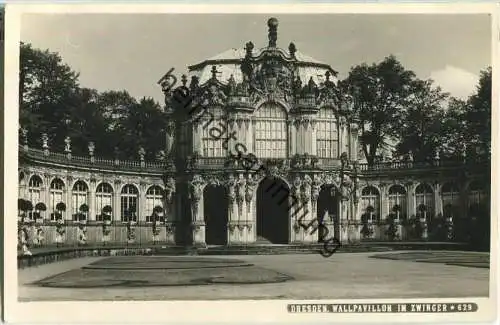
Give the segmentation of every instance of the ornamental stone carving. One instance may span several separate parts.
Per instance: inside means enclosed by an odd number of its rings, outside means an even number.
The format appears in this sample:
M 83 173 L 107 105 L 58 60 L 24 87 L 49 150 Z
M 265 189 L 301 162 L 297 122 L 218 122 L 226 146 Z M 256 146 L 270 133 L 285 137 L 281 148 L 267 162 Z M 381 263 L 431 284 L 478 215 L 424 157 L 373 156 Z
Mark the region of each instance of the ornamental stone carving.
M 317 177 L 313 177 L 315 178 L 312 181 L 312 187 L 311 198 L 313 202 L 316 202 L 318 200 L 321 187 L 322 183 L 320 181 Z
M 172 96 L 172 89 L 176 83 L 177 81 L 177 77 L 173 74 L 174 68 L 171 68 L 157 83 L 160 85 L 161 89 L 165 96 L 165 103 L 168 107 L 170 103 L 170 99 Z
M 28 130 L 26 128 L 22 127 L 20 130 L 21 135 L 22 139 L 22 143 L 24 147 L 27 147 L 28 145 Z
M 168 177 L 165 182 L 165 194 L 166 202 L 170 204 L 173 200 L 173 196 L 176 190 L 176 186 L 175 179 L 172 177 Z
M 246 180 L 244 179 L 239 179 L 237 183 L 237 197 L 236 197 L 239 204 L 240 205 L 245 200 L 246 184 Z
M 65 143 L 65 150 L 64 148 L 65 153 L 69 154 L 70 152 L 71 154 L 71 141 L 70 137 L 66 137 L 64 141 Z
M 176 127 L 174 122 L 172 121 L 168 121 L 166 125 L 166 131 L 167 135 L 172 136 L 174 136 Z
M 249 178 L 248 180 L 247 178 L 246 186 L 245 199 L 248 203 L 252 201 L 253 196 L 258 184 L 257 181 L 251 178 Z
M 166 223 L 165 226 L 166 233 L 167 235 L 171 235 L 174 234 L 175 230 L 175 225 L 171 223 Z
M 353 185 L 352 181 L 349 176 L 346 175 L 345 174 L 341 184 L 341 196 L 342 200 L 348 200 L 353 190 L 352 185 Z
M 302 184 L 302 181 L 299 176 L 296 176 L 293 181 L 292 186 L 292 195 L 297 199 L 301 198 L 300 197 L 300 192 Z
M 310 177 L 311 176 L 305 175 L 302 184 L 302 191 L 301 196 L 303 204 L 304 203 L 308 203 L 311 198 L 311 189 L 312 181 Z
M 210 175 L 206 177 L 206 181 L 207 185 L 218 186 L 222 185 L 221 184 L 220 178 L 215 175 Z
M 144 148 L 142 147 L 140 147 L 138 151 L 138 154 L 141 162 L 144 161 L 145 157 L 145 153 L 146 153 Z
M 43 133 L 41 138 L 42 140 L 42 148 L 45 150 L 49 150 L 48 140 L 48 136 L 47 133 Z
M 227 180 L 226 182 L 227 190 L 228 190 L 227 193 L 228 199 L 231 204 L 235 201 L 236 197 L 236 181 L 233 175 L 230 175 Z
M 192 202 L 197 203 L 201 200 L 203 192 L 203 188 L 205 184 L 205 183 L 201 175 L 194 175 L 192 180 L 189 183 L 189 197 Z
M 267 176 L 273 178 L 286 178 L 289 170 L 289 165 L 288 160 L 284 159 L 268 159 L 266 160 L 261 162 L 261 163 L 264 168 L 259 169 L 261 176 Z
M 95 147 L 95 143 L 91 141 L 92 142 L 89 142 L 88 146 L 89 156 L 92 157 L 94 156 Z
M 236 228 L 236 224 L 230 223 L 229 225 L 228 223 L 228 228 L 231 234 L 233 234 Z

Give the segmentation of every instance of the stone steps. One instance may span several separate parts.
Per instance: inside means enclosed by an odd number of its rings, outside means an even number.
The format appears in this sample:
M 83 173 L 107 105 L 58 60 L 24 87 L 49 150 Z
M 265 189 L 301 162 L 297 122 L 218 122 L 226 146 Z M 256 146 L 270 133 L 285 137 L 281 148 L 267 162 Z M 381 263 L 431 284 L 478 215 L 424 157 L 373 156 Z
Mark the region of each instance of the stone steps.
M 323 249 L 323 245 L 319 244 L 307 245 L 277 245 L 253 244 L 255 245 L 243 246 L 210 246 L 206 248 L 171 247 L 158 247 L 154 248 L 153 255 L 262 255 L 285 254 L 318 254 Z M 344 246 L 338 249 L 336 253 L 359 252 L 383 252 L 393 250 L 389 247 L 374 246 L 354 245 L 349 246 Z

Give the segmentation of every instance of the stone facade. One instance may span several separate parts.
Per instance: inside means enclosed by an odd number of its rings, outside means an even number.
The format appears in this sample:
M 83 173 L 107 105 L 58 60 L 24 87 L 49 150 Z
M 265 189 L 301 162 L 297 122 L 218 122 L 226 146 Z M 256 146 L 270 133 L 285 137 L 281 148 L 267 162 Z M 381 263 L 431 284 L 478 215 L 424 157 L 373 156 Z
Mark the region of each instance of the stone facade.
M 44 227 L 45 242 L 56 242 L 57 224 L 65 224 L 64 242 L 76 242 L 85 237 L 86 242 L 131 242 L 131 228 L 135 229 L 135 241 L 204 246 L 208 244 L 235 245 L 267 242 L 279 244 L 317 243 L 321 235 L 314 226 L 302 227 L 299 222 L 311 225 L 319 221 L 343 243 L 370 239 L 387 240 L 389 227 L 394 224 L 396 235 L 390 239 L 415 239 L 413 220 L 420 220 L 418 238 L 428 238 L 432 219 L 446 220 L 440 227 L 453 228 L 453 219 L 467 219 L 470 205 L 487 202 L 489 166 L 437 161 L 426 164 L 417 164 L 410 161 L 378 163 L 374 167 L 359 163 L 358 151 L 359 125 L 352 113 L 353 100 L 339 91 L 332 67 L 302 55 L 291 42 L 286 52 L 276 46 L 277 21 L 270 19 L 269 24 L 269 45 L 258 51 L 250 41 L 243 51 L 234 50 L 190 67 L 189 75 L 180 77 L 182 85 L 174 88 L 177 77 L 169 73 L 159 81 L 165 96 L 165 110 L 171 117 L 166 133 L 167 143 L 165 154 L 156 162 L 146 162 L 140 152 L 138 161 L 105 160 L 93 156 L 94 144 L 89 145 L 89 157 L 71 156 L 70 140 L 65 154 L 51 153 L 46 140 L 42 150 L 30 148 L 27 142 L 20 145 L 19 197 L 35 203 L 44 202 L 47 209 L 41 212 L 37 227 Z M 113 208 L 108 232 L 101 217 L 105 204 Z M 63 202 L 67 205 L 61 222 L 53 217 L 57 202 Z M 154 220 L 150 217 L 158 205 L 164 218 Z

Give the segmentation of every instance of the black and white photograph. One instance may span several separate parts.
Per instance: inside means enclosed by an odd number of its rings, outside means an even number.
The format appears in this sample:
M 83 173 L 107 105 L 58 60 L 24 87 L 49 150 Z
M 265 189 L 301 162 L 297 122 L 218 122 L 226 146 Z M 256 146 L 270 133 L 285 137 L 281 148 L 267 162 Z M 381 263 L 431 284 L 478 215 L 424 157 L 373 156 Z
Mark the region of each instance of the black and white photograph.
M 18 30 L 6 38 L 6 50 L 13 50 L 6 72 L 5 157 L 14 157 L 6 169 L 5 191 L 10 213 L 5 214 L 5 233 L 11 233 L 8 249 L 17 241 L 17 266 L 6 258 L 6 265 L 16 273 L 13 284 L 5 279 L 20 314 L 25 303 L 130 303 L 129 313 L 136 303 L 153 302 L 165 321 L 170 319 L 162 303 L 195 315 L 183 302 L 197 304 L 218 302 L 217 313 L 228 312 L 224 304 L 251 302 L 276 307 L 269 319 L 292 320 L 299 312 L 301 321 L 331 321 L 342 321 L 350 313 L 365 323 L 406 313 L 412 321 L 435 321 L 441 317 L 464 321 L 492 321 L 495 317 L 497 220 L 492 199 L 492 106 L 498 105 L 494 92 L 496 6 L 458 13 L 456 9 L 416 12 L 339 12 L 332 10 L 277 11 L 237 10 L 191 10 L 147 9 L 81 10 L 71 5 L 23 11 L 21 5 L 6 5 L 6 25 L 12 16 Z M 54 315 L 70 311 L 45 306 L 42 313 Z M 259 319 L 265 320 L 267 310 L 247 309 Z M 81 312 L 78 319 L 89 322 L 99 316 Z M 234 309 L 234 319 L 250 320 Z

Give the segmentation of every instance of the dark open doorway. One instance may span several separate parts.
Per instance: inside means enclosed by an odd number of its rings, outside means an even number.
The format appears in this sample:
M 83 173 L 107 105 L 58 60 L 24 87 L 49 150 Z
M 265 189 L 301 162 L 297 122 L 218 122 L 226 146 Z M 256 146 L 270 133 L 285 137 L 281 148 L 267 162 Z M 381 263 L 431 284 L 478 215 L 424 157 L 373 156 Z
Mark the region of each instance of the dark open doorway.
M 320 190 L 319 197 L 317 203 L 317 218 L 320 223 L 325 223 L 333 221 L 336 221 L 338 212 L 338 205 L 337 194 L 336 189 L 334 185 L 323 185 Z M 321 227 L 320 226 L 318 236 L 318 241 L 321 242 L 333 236 L 335 234 L 330 234 L 325 231 L 325 228 Z
M 225 189 L 223 186 L 207 186 L 204 191 L 204 208 L 205 228 L 205 240 L 207 245 L 226 245 L 227 243 L 228 206 L 227 197 Z
M 276 178 L 265 178 L 259 185 L 257 192 L 257 241 L 266 241 L 273 244 L 289 244 L 289 189 L 286 183 L 280 179 Z

